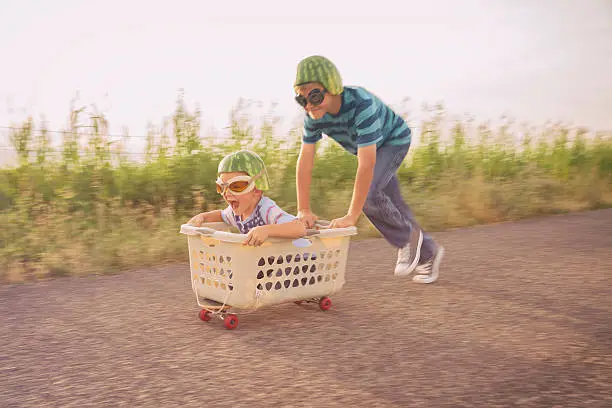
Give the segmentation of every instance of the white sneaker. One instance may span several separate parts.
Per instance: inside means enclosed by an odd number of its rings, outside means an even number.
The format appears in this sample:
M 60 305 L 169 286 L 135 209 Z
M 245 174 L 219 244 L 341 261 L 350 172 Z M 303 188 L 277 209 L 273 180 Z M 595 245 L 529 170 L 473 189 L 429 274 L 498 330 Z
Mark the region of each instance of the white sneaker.
M 419 229 L 413 228 L 412 231 L 410 242 L 398 250 L 398 257 L 395 270 L 394 272 L 395 276 L 404 277 L 412 273 L 417 265 L 420 258 L 420 252 L 423 239 L 423 232 Z
M 437 251 L 434 257 L 425 263 L 415 267 L 416 274 L 412 280 L 417 283 L 429 284 L 434 282 L 438 279 L 439 275 L 439 267 L 442 259 L 444 255 L 444 248 L 442 245 L 438 245 Z

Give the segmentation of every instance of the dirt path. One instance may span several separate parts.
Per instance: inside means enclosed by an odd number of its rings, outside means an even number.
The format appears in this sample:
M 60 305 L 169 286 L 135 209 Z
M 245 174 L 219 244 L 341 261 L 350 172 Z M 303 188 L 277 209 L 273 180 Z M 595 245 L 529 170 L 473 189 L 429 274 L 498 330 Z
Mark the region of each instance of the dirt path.
M 611 407 L 612 399 L 612 209 L 433 234 L 447 249 L 440 280 L 435 285 L 420 285 L 393 277 L 394 250 L 379 238 L 352 244 L 344 290 L 333 297 L 333 308 L 325 313 L 314 306 L 280 305 L 262 309 L 241 319 L 239 328 L 228 332 L 219 321 L 204 323 L 197 318 L 198 309 L 186 278 L 187 264 L 129 272 L 121 275 L 63 279 L 33 284 L 0 287 L 0 407 L 97 407 L 101 406 L 198 407 Z

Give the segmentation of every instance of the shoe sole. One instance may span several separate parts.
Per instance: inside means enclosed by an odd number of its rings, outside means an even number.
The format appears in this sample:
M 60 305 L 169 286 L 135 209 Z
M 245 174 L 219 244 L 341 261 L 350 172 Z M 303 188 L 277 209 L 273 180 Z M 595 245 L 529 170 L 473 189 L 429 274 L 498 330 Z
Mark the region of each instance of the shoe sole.
M 436 282 L 439 276 L 439 267 L 445 251 L 443 246 L 440 244 L 437 253 L 433 261 L 432 266 L 432 270 L 431 274 L 427 275 L 418 275 L 414 276 L 412 280 L 417 283 L 428 284 Z
M 423 233 L 421 229 L 420 232 L 416 250 L 416 255 L 411 264 L 408 266 L 407 271 L 398 273 L 394 272 L 395 276 L 402 277 L 408 276 L 409 275 L 413 272 L 417 265 L 420 258 L 420 253 L 423 240 Z

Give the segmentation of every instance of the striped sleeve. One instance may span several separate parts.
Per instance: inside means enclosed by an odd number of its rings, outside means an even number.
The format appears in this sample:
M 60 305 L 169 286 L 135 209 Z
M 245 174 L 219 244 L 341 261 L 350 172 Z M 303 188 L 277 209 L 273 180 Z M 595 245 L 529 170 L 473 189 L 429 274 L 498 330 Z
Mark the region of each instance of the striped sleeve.
M 222 218 L 225 223 L 232 226 L 236 227 L 237 225 L 234 218 L 234 214 L 232 209 L 230 205 L 221 212 L 221 214 Z
M 309 117 L 307 115 L 304 120 L 304 133 L 302 139 L 303 143 L 308 144 L 314 144 L 319 141 L 322 137 L 322 133 L 321 129 L 317 129 L 312 123 Z
M 377 106 L 372 99 L 368 98 L 361 101 L 357 106 L 355 112 L 355 123 L 357 138 L 357 144 L 359 148 L 371 145 L 377 143 L 383 138 L 382 129 L 382 124 Z
M 262 217 L 266 224 L 281 224 L 293 221 L 296 217 L 288 213 L 283 210 L 272 200 L 268 198 L 262 204 L 261 211 Z

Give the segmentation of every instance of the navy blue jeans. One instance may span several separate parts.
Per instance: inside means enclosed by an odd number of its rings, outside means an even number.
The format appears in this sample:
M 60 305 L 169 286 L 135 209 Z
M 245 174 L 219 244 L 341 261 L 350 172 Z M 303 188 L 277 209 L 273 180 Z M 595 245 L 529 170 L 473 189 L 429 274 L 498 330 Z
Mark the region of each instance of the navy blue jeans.
M 411 210 L 402 197 L 398 179 L 396 174 L 408 151 L 410 144 L 398 146 L 383 146 L 377 149 L 375 170 L 373 178 L 364 207 L 363 212 L 388 242 L 399 249 L 409 243 L 411 228 L 420 228 Z M 432 238 L 423 231 L 423 241 L 421 249 L 420 264 L 428 260 L 436 253 L 436 245 Z

